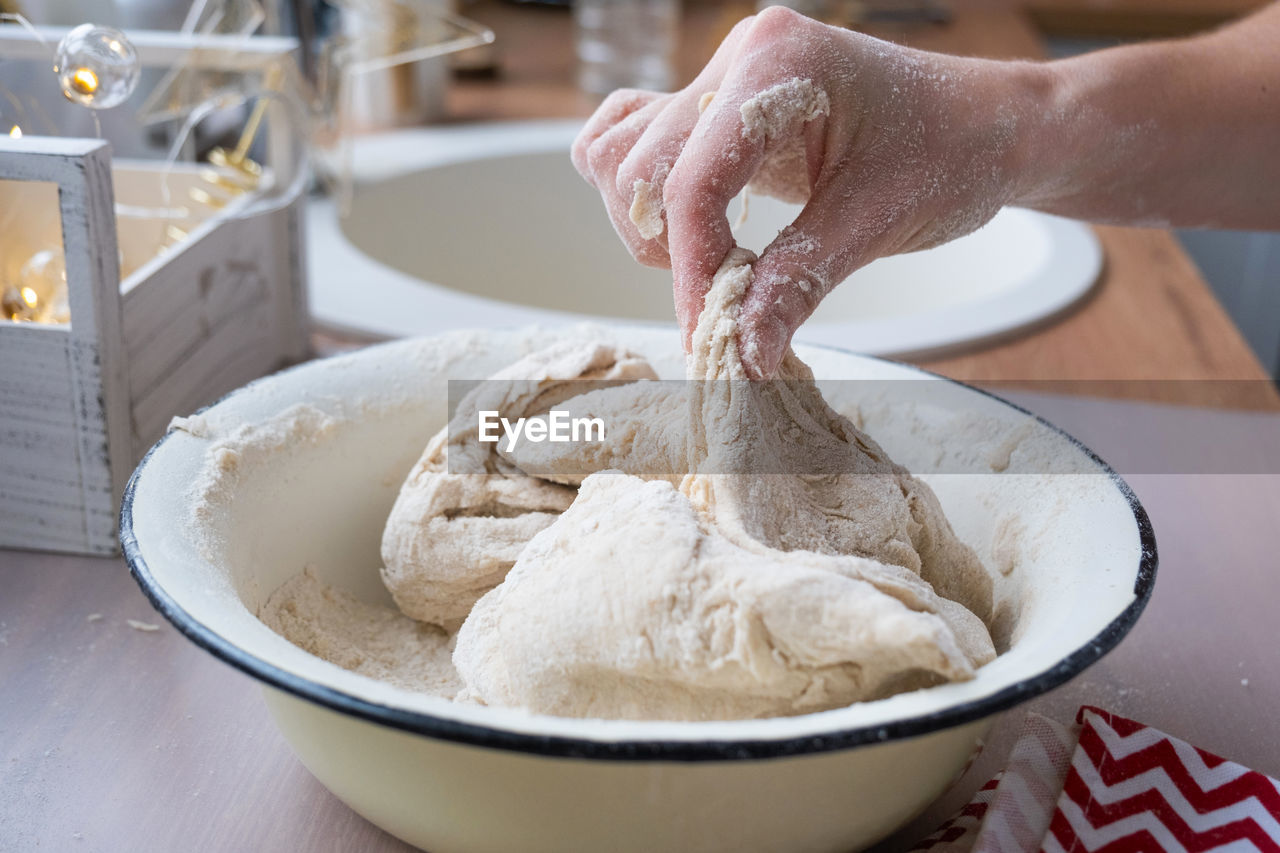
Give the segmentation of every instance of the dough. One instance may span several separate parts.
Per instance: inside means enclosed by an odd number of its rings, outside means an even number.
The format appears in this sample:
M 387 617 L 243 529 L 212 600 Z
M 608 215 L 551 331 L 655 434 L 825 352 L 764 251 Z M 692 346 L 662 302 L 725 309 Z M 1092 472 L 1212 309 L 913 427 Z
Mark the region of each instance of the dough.
M 526 474 L 502 457 L 496 444 L 478 441 L 477 412 L 497 409 L 509 418 L 541 414 L 584 389 L 579 380 L 614 382 L 656 377 L 647 363 L 635 355 L 601 342 L 569 341 L 526 357 L 481 383 L 460 401 L 451 424 L 433 437 L 403 485 L 387 521 L 382 540 L 383 580 L 403 614 L 456 632 L 478 598 L 502 580 L 527 542 L 573 502 L 574 489 Z
M 743 137 L 764 144 L 764 158 L 748 184 L 748 192 L 770 196 L 789 203 L 801 204 L 808 200 L 810 191 L 805 135 L 802 131 L 803 125 L 830 114 L 830 99 L 826 92 L 809 79 L 793 78 L 760 92 L 742 103 L 740 109 Z
M 966 678 L 996 655 L 984 623 L 991 613 L 991 580 L 971 550 L 954 536 L 931 490 L 887 458 L 875 443 L 825 404 L 807 368 L 789 352 L 776 382 L 748 383 L 738 352 L 737 308 L 751 280 L 752 253 L 734 249 L 715 278 L 698 324 L 688 365 L 687 418 L 682 440 L 620 443 L 628 462 L 663 460 L 683 447 L 688 467 L 679 488 L 613 471 L 587 475 L 574 502 L 524 546 L 505 580 L 476 603 L 458 633 L 453 662 L 465 686 L 460 698 L 568 716 L 667 719 L 720 719 L 802 713 L 841 706 L 945 680 Z M 596 405 L 631 401 L 633 424 L 665 424 L 680 405 L 650 400 L 650 389 L 633 387 L 600 391 Z
M 952 679 L 966 679 L 994 654 L 982 622 L 962 607 L 939 597 L 914 572 L 862 558 L 801 551 L 767 553 L 740 547 L 704 524 L 687 498 L 668 483 L 607 472 L 588 477 L 571 508 L 531 541 L 504 582 L 478 602 L 457 636 L 454 664 L 466 687 L 461 698 L 573 717 L 692 720 L 764 717 L 817 711 Z
M 604 441 L 587 443 L 519 443 L 511 453 L 501 448 L 502 457 L 527 474 L 567 485 L 579 486 L 588 474 L 613 468 L 648 479 L 667 479 L 678 486 L 687 469 L 688 441 L 688 383 L 681 381 L 649 381 L 592 390 L 556 405 L 570 417 L 601 418 L 608 426 Z
M 705 517 L 737 545 L 754 550 L 807 550 L 830 554 L 855 554 L 906 568 L 923 576 L 942 596 L 959 602 L 985 622 L 992 616 L 992 580 L 974 552 L 955 537 L 931 488 L 891 461 L 877 443 L 825 403 L 808 367 L 788 350 L 773 381 L 749 382 L 739 356 L 737 307 L 750 284 L 755 256 L 745 249 L 733 249 L 717 274 L 694 334 L 688 374 L 710 381 L 690 383 L 693 403 L 687 478 L 681 488 Z
M 647 181 L 638 178 L 633 185 L 633 200 L 628 215 L 643 239 L 655 239 L 661 235 L 665 228 L 663 201 L 662 193 L 663 189 L 661 180 Z

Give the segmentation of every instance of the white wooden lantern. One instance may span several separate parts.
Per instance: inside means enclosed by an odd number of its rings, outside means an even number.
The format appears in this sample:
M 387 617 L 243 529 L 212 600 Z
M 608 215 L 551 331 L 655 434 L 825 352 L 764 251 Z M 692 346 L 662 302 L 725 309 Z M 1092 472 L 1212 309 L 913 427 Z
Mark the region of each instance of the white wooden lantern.
M 105 554 L 116 552 L 118 500 L 132 468 L 176 414 L 186 414 L 242 384 L 308 352 L 302 243 L 302 201 L 247 218 L 201 213 L 182 226 L 189 237 L 166 249 L 148 248 L 136 222 L 117 221 L 114 202 L 118 196 L 131 204 L 160 206 L 151 196 L 160 182 L 156 165 L 112 163 L 108 144 L 99 140 L 0 136 L 0 210 L 23 210 L 0 235 L 0 276 L 33 249 L 23 224 L 39 223 L 38 206 L 57 206 L 72 321 L 59 325 L 0 322 L 0 546 Z M 120 246 L 149 258 L 120 281 Z M 185 182 L 199 181 L 193 169 L 180 169 L 169 177 L 170 188 L 185 195 Z

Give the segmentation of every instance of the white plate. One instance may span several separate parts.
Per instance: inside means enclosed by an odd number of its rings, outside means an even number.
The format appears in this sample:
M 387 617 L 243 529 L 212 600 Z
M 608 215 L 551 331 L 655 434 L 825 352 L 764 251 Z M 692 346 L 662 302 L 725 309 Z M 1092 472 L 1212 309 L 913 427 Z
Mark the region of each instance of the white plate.
M 460 327 L 508 326 L 596 318 L 646 323 L 672 323 L 671 273 L 640 266 L 631 259 L 614 233 L 598 196 L 572 169 L 567 149 L 579 126 L 577 122 L 522 122 L 402 131 L 360 139 L 354 150 L 358 188 L 348 217 L 341 219 L 329 199 L 314 200 L 309 208 L 308 243 L 312 312 L 321 326 L 377 337 L 421 336 Z M 1102 249 L 1090 228 L 1077 222 L 1011 207 L 979 231 L 936 249 L 876 261 L 836 288 L 798 335 L 799 340 L 843 346 L 873 354 L 898 356 L 953 349 L 1016 331 L 1062 312 L 1088 292 L 1102 267 Z M 795 215 L 799 207 L 753 196 L 748 219 L 737 235 L 740 243 L 759 250 Z

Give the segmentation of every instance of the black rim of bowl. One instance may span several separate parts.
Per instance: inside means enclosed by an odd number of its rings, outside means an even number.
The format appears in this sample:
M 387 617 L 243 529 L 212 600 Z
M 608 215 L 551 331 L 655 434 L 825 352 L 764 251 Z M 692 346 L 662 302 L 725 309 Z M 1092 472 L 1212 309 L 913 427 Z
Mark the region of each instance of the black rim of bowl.
M 949 706 L 938 711 L 872 725 L 778 739 L 664 740 L 605 740 L 525 733 L 378 704 L 298 676 L 248 653 L 193 618 L 157 582 L 142 555 L 133 526 L 133 503 L 138 482 L 151 458 L 169 437 L 169 432 L 150 448 L 127 482 L 120 513 L 120 539 L 129 570 L 152 605 L 187 638 L 216 657 L 269 686 L 337 712 L 410 733 L 453 742 L 545 756 L 622 761 L 714 761 L 755 760 L 807 755 L 920 736 L 985 718 L 1026 701 L 1065 683 L 1113 649 L 1132 627 L 1150 599 L 1158 562 L 1155 537 L 1148 515 L 1130 486 L 1103 460 L 1079 440 L 1035 414 L 992 393 L 917 367 L 893 363 L 992 398 L 1049 428 L 1087 455 L 1110 479 L 1129 504 L 1137 527 L 1142 551 L 1133 591 L 1135 599 L 1093 638 L 1048 669 L 987 696 Z M 815 347 L 871 360 L 882 360 L 837 347 L 810 345 Z M 272 378 L 315 364 L 310 361 L 274 374 Z M 228 394 L 206 408 L 213 408 L 256 382 Z M 376 347 L 401 345 L 405 342 L 389 342 Z

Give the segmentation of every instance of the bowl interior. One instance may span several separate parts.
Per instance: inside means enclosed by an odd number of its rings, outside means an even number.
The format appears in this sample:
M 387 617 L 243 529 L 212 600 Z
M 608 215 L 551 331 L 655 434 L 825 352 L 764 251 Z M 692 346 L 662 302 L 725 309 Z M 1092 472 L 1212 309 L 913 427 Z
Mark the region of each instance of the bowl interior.
M 338 668 L 295 647 L 257 620 L 255 613 L 279 584 L 309 566 L 323 579 L 369 602 L 391 602 L 378 577 L 380 532 L 404 476 L 428 440 L 446 421 L 448 379 L 479 379 L 528 352 L 571 334 L 608 335 L 649 357 L 662 377 L 681 378 L 684 366 L 674 331 L 595 326 L 457 334 L 388 344 L 286 371 L 241 389 L 169 433 L 140 466 L 127 497 L 122 526 L 127 555 L 146 592 L 181 630 L 225 659 L 276 686 L 367 718 L 409 729 L 475 740 L 532 736 L 530 749 L 551 736 L 582 744 L 789 742 L 796 751 L 903 736 L 985 716 L 1064 681 L 1114 645 L 1136 617 L 1150 589 L 1155 558 L 1144 513 L 1122 482 L 1069 437 L 995 398 L 896 364 L 824 348 L 800 348 L 833 405 L 856 419 L 894 458 L 922 475 L 935 490 L 959 536 L 976 549 L 995 578 L 998 606 L 994 635 L 1002 654 L 969 682 L 949 684 L 817 714 L 765 720 L 692 723 L 561 719 L 506 709 L 461 705 L 400 689 Z M 236 431 L 267 449 L 219 461 L 216 441 Z

